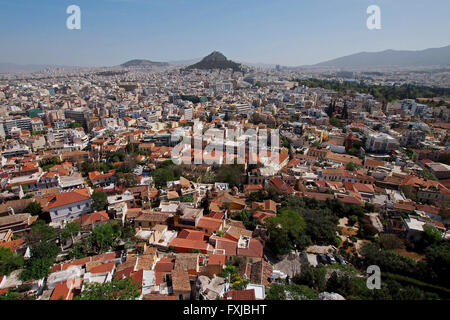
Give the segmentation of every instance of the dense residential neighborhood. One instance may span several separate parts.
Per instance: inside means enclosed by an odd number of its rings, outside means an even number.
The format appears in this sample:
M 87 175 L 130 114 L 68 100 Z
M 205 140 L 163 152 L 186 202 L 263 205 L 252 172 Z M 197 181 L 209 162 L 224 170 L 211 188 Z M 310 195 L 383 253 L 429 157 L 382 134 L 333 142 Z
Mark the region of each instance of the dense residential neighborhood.
M 0 299 L 75 300 L 125 299 L 158 300 L 241 300 L 448 299 L 450 295 L 449 269 L 450 265 L 450 177 L 450 99 L 429 89 L 426 93 L 390 74 L 386 83 L 378 76 L 358 86 L 336 73 L 314 78 L 302 71 L 239 66 L 214 51 L 212 57 L 188 69 L 172 66 L 127 66 L 101 70 L 51 70 L 9 77 L 0 81 L 1 194 L 0 215 Z M 367 267 L 375 265 L 381 269 L 381 288 L 369 289 Z M 252 149 L 251 139 L 264 134 L 271 143 Z M 236 140 L 227 138 L 230 131 L 237 132 Z M 408 88 L 408 98 L 403 98 L 403 88 Z M 215 60 L 226 67 L 214 68 Z

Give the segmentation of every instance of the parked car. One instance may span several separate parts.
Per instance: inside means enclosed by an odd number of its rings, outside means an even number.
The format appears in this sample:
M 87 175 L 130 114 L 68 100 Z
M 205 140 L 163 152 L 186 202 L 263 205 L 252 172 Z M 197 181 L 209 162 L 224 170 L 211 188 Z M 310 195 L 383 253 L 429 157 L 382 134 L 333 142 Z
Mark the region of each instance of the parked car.
M 335 264 L 336 262 L 335 258 L 332 256 L 334 255 L 328 254 L 327 253 L 326 257 L 329 263 L 331 264 Z
M 323 254 L 318 254 L 317 256 L 317 260 L 320 265 L 320 263 L 324 264 L 328 264 L 329 263 L 327 257 Z
M 341 264 L 342 265 L 346 265 L 346 263 L 342 256 L 338 255 L 336 257 L 337 262 Z

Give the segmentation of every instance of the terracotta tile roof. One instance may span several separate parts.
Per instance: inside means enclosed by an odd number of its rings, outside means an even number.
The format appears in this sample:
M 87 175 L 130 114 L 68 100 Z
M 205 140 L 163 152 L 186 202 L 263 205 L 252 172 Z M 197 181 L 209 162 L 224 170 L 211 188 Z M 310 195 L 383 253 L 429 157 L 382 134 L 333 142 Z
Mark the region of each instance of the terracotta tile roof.
M 252 283 L 257 284 L 261 284 L 265 286 L 268 286 L 270 282 L 269 281 L 273 271 L 273 269 L 272 265 L 271 265 L 265 261 L 261 260 L 261 261 L 256 262 L 251 265 L 251 272 L 249 277 L 251 282 Z
M 178 238 L 201 241 L 205 240 L 205 239 L 207 235 L 202 231 L 193 230 L 187 229 L 182 229 L 178 235 Z
M 210 254 L 209 257 L 208 261 L 208 265 L 225 265 L 226 263 L 226 255 L 216 254 Z
M 213 201 L 210 203 L 209 210 L 212 212 L 218 212 L 222 210 L 220 208 L 223 204 L 223 202 L 217 201 Z
M 414 205 L 410 204 L 400 203 L 395 203 L 394 205 L 394 209 L 398 210 L 413 211 L 416 209 Z
M 157 286 L 165 282 L 165 278 L 166 272 L 159 272 L 155 271 L 155 283 Z M 172 269 L 167 272 L 168 273 L 170 273 Z
M 334 153 L 329 153 L 327 159 L 336 162 L 338 162 L 346 164 L 352 162 L 356 164 L 361 165 L 363 164 L 361 159 L 357 157 L 349 155 L 346 155 Z
M 432 220 L 432 221 L 435 226 L 445 230 L 447 229 L 445 225 L 441 222 L 440 221 Z
M 366 158 L 364 162 L 365 167 L 366 166 L 375 167 L 384 166 L 385 164 L 385 162 L 383 161 L 371 160 L 373 159 Z
M 169 246 L 173 246 L 177 251 L 177 249 L 188 250 L 199 250 L 204 253 L 209 252 L 207 251 L 212 251 L 212 247 L 206 242 L 202 241 L 185 239 L 179 238 L 173 238 L 169 244 Z
M 254 184 L 250 185 L 244 185 L 244 190 L 247 192 L 252 191 L 256 191 L 264 189 L 262 188 L 264 187 L 260 184 Z
M 151 270 L 154 262 L 155 261 L 154 256 L 155 255 L 142 255 L 138 257 L 138 261 L 136 269 L 139 270 Z
M 349 196 L 337 194 L 335 198 L 345 203 L 352 204 L 362 205 L 362 201 L 359 199 L 353 196 Z
M 224 300 L 228 300 L 228 298 L 231 298 L 231 300 L 256 300 L 255 292 L 254 289 L 244 290 L 236 290 L 232 289 L 224 294 Z
M 241 237 L 239 236 L 246 236 L 251 237 L 253 232 L 251 230 L 247 230 L 245 227 L 231 226 L 226 230 L 226 232 L 225 237 L 230 239 L 236 241 Z M 230 238 L 227 236 L 231 236 Z
M 289 194 L 294 192 L 294 189 L 278 177 L 273 177 L 270 181 L 271 184 L 282 193 L 289 193 Z
M 87 272 L 90 272 L 90 270 L 103 264 L 101 261 L 91 261 L 85 264 L 87 265 L 85 267 Z
M 206 229 L 210 231 L 214 231 L 219 230 L 224 220 L 206 217 L 203 217 L 201 218 L 200 218 L 197 224 L 197 228 Z
M 424 205 L 418 204 L 417 207 L 418 210 L 423 211 L 427 213 L 435 214 L 438 215 L 440 211 L 440 209 L 438 207 L 426 204 Z
M 56 264 L 52 266 L 50 270 L 50 274 L 51 273 L 62 271 L 62 264 Z
M 224 203 L 233 203 L 238 204 L 244 206 L 246 205 L 245 200 L 245 199 L 238 198 L 230 194 L 229 191 L 225 191 L 223 192 L 214 199 L 214 201 L 218 201 Z
M 50 209 L 75 203 L 85 201 L 90 199 L 89 191 L 86 189 L 80 189 L 75 191 L 69 192 L 65 192 L 55 195 L 49 197 L 48 199 L 48 203 L 47 208 Z
M 309 198 L 313 198 L 319 201 L 325 201 L 328 199 L 333 199 L 335 195 L 323 193 L 309 192 L 303 192 L 303 196 Z
M 260 240 L 252 238 L 250 240 L 248 248 L 245 249 L 237 248 L 237 255 L 240 256 L 255 257 L 259 257 L 259 258 L 263 256 L 263 245 Z
M 115 170 L 110 170 L 109 172 L 105 173 L 101 173 L 97 171 L 90 172 L 88 173 L 89 177 L 90 180 L 93 181 L 101 179 L 105 179 L 111 177 L 115 174 Z
M 115 267 L 115 262 L 111 262 L 109 263 L 101 264 L 101 265 L 94 267 L 90 269 L 90 273 L 99 274 L 107 273 L 111 273 L 114 271 Z
M 237 250 L 237 242 L 227 239 L 223 238 L 216 237 L 216 243 L 215 248 L 218 249 L 222 249 L 225 251 L 225 255 L 230 256 L 236 256 Z
M 270 217 L 274 217 L 277 215 L 274 213 L 272 213 L 260 211 L 254 211 L 252 215 L 253 217 L 257 219 L 262 223 L 264 224 L 266 219 Z
M 89 262 L 91 261 L 91 257 L 85 257 L 85 258 L 74 260 L 70 262 L 66 263 L 65 262 L 62 266 L 62 270 L 65 270 L 72 266 L 83 266 Z
M 205 217 L 209 217 L 211 218 L 218 219 L 222 220 L 224 217 L 225 216 L 224 213 L 220 212 L 210 212 L 209 214 L 205 215 Z
M 167 195 L 167 199 L 170 200 L 176 199 L 180 197 L 178 193 L 175 191 L 169 191 Z
M 174 268 L 175 262 L 175 258 L 163 257 L 161 260 L 156 263 L 155 268 L 155 272 L 160 272 L 164 273 L 172 271 Z
M 354 183 L 353 185 L 353 189 L 357 192 L 369 193 L 373 194 L 375 193 L 374 186 L 371 184 Z
M 192 270 L 197 271 L 199 262 L 199 254 L 197 253 L 180 253 L 176 255 L 174 270 L 181 269 L 188 271 Z
M 25 240 L 21 238 L 19 239 L 13 240 L 5 242 L 0 242 L 0 247 L 9 249 L 14 252 L 20 248 L 21 247 L 22 247 L 25 242 Z
M 243 222 L 239 220 L 228 219 L 226 222 L 228 226 L 232 226 L 245 229 L 245 226 Z
M 115 279 L 124 279 L 129 278 L 134 271 L 134 266 L 130 267 L 129 267 L 119 270 L 118 268 L 114 276 Z
M 126 218 L 129 219 L 134 219 L 138 217 L 142 214 L 142 208 L 128 208 L 126 215 Z
M 135 220 L 137 221 L 150 222 L 164 223 L 168 220 L 169 216 L 168 215 L 163 213 L 147 212 L 143 212 L 142 214 L 138 216 Z
M 176 270 L 171 271 L 172 278 L 172 286 L 174 291 L 183 291 L 187 292 L 191 290 L 190 282 L 189 279 L 189 275 L 187 271 L 180 269 Z
M 76 221 L 82 226 L 88 226 L 101 222 L 110 220 L 109 219 L 109 217 L 106 211 L 98 211 L 100 212 L 96 212 L 89 214 L 84 215 L 75 220 Z
M 133 283 L 136 283 L 142 290 L 143 276 L 143 271 L 145 270 L 139 270 L 130 274 L 130 277 Z
M 57 283 L 55 288 L 50 298 L 50 300 L 72 300 L 72 284 L 73 280 L 69 280 Z
M 269 211 L 275 213 L 276 213 L 276 202 L 275 202 L 272 200 L 268 199 L 263 202 L 252 202 L 252 209 L 257 209 L 265 211 Z
M 109 253 L 99 254 L 101 255 L 92 256 L 91 259 L 93 261 L 97 261 L 108 262 L 112 260 L 114 260 L 120 256 L 120 252 L 107 252 Z

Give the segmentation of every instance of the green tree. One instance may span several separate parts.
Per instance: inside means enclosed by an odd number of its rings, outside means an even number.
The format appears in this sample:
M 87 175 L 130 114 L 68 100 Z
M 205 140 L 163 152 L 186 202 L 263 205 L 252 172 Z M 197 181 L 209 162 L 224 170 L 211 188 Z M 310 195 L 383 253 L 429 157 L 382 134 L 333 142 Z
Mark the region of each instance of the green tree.
M 135 151 L 135 147 L 133 143 L 129 143 L 126 145 L 126 149 L 127 153 L 134 153 Z
M 325 290 L 326 284 L 326 276 L 327 272 L 326 268 L 322 265 L 315 267 L 309 265 L 309 264 L 302 267 L 301 272 L 295 276 L 294 275 L 293 281 L 295 284 L 308 286 L 309 287 L 320 292 Z
M 122 234 L 122 230 L 120 224 L 114 221 L 108 223 L 100 225 L 94 228 L 93 232 L 89 238 L 89 240 L 93 248 L 97 249 L 98 251 L 103 252 L 109 250 L 111 246 L 115 243 L 116 240 L 120 238 Z
M 137 299 L 140 295 L 140 290 L 138 284 L 134 282 L 132 278 L 126 279 L 114 279 L 110 282 L 101 283 L 88 283 L 83 290 L 80 295 L 75 297 L 75 300 L 133 300 Z
M 61 231 L 61 235 L 62 239 L 66 239 L 65 240 L 70 238 L 72 241 L 73 242 L 74 241 L 73 238 L 79 232 L 81 228 L 79 223 L 75 222 L 73 222 L 66 224 L 66 225 Z
M 259 223 L 258 219 L 253 218 L 253 211 L 245 210 L 246 209 L 239 211 L 232 214 L 231 213 L 231 218 L 235 220 L 238 220 L 243 222 L 245 227 L 248 229 L 253 231 Z
M 94 191 L 91 197 L 93 201 L 93 208 L 97 211 L 101 211 L 106 209 L 107 205 L 107 195 L 105 192 L 99 191 Z
M 358 164 L 352 163 L 354 162 L 349 162 L 348 164 L 347 162 L 346 169 L 346 170 L 351 171 L 355 171 L 355 170 L 360 168 L 360 165 Z
M 348 119 L 348 109 L 347 105 L 345 105 L 342 112 L 342 118 L 344 119 Z
M 220 182 L 228 183 L 230 187 L 239 186 L 240 184 L 240 180 L 243 169 L 242 165 L 233 164 L 233 165 L 221 165 L 217 173 L 217 181 Z
M 427 243 L 433 244 L 441 242 L 443 239 L 443 233 L 434 226 L 430 225 L 426 224 L 428 225 L 424 225 L 423 229 L 424 231 L 424 239 L 429 242 Z
M 424 170 L 421 172 L 421 176 L 424 178 L 431 180 L 438 181 L 437 177 L 430 171 L 426 170 Z
M 27 280 L 32 279 L 36 280 L 41 279 L 48 275 L 50 268 L 54 263 L 54 261 L 59 252 L 59 247 L 53 242 L 41 242 L 36 244 L 31 247 L 31 257 L 25 262 L 25 266 L 19 278 L 23 281 Z
M 161 169 L 156 169 L 153 173 L 154 182 L 156 187 L 156 188 L 160 189 L 166 187 L 168 181 L 172 181 L 175 180 L 174 172 L 171 170 L 167 168 L 159 168 Z
M 18 300 L 22 297 L 21 296 L 19 293 L 11 291 L 7 291 L 6 293 L 0 295 L 0 300 Z
M 37 216 L 42 214 L 42 208 L 40 204 L 35 201 L 30 203 L 29 203 L 25 209 L 25 212 L 29 213 L 34 216 Z
M 383 249 L 388 250 L 402 249 L 405 247 L 403 242 L 397 235 L 393 234 L 380 234 L 379 237 L 379 241 L 380 245 Z
M 265 300 L 317 300 L 319 294 L 314 290 L 306 286 L 302 285 L 293 284 L 289 285 L 283 284 L 271 284 L 267 293 Z
M 80 259 L 86 257 L 88 253 L 89 249 L 89 245 L 87 241 L 82 241 L 84 242 L 78 242 L 74 244 L 70 252 L 69 253 L 69 258 L 72 259 Z
M 329 119 L 329 123 L 334 126 L 340 128 L 341 126 L 340 122 L 336 117 L 332 117 Z
M 133 187 L 137 185 L 138 184 L 138 180 L 136 175 L 132 173 L 128 173 L 116 172 L 118 186 L 119 185 L 129 188 L 127 187 Z
M 440 242 L 442 243 L 432 245 L 426 248 L 425 251 L 426 258 L 425 262 L 421 261 L 421 266 L 424 269 L 423 274 L 423 278 L 427 280 L 431 281 L 439 285 L 450 287 L 450 280 L 448 276 L 450 273 L 450 243 L 446 242 Z
M 393 251 L 381 249 L 379 245 L 374 243 L 366 243 L 360 248 L 360 253 L 363 257 L 364 265 L 378 265 L 382 271 L 400 274 L 409 276 L 413 276 L 417 270 L 417 266 L 416 262 L 412 259 L 407 257 L 401 256 L 397 254 Z
M 68 128 L 73 128 L 71 129 L 83 127 L 83 125 L 81 123 L 77 122 L 73 122 L 69 124 Z
M 45 240 L 56 239 L 58 235 L 58 231 L 54 228 L 47 225 L 45 221 L 40 219 L 38 220 L 32 224 L 30 232 L 26 235 L 27 241 L 30 242 L 43 241 Z
M 300 214 L 294 210 L 289 208 L 283 208 L 276 217 L 269 217 L 266 223 L 269 233 L 269 247 L 277 254 L 285 254 L 292 250 L 295 242 L 303 233 L 305 231 L 306 225 L 304 220 Z
M 24 261 L 23 257 L 14 253 L 8 248 L 6 248 L 0 247 L 0 275 L 8 275 L 13 271 L 19 269 L 23 266 L 24 262 Z

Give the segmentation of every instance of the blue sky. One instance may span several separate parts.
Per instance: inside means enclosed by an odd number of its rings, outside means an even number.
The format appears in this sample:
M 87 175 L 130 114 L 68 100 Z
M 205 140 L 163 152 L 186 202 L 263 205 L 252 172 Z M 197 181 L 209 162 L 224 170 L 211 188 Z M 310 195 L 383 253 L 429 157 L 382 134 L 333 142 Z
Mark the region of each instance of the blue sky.
M 229 59 L 248 62 L 293 65 L 311 64 L 362 51 L 379 51 L 387 49 L 416 50 L 450 45 L 450 0 L 339 0 L 128 0 L 0 0 L 0 36 L 1 42 L 0 61 L 22 64 L 48 64 L 86 66 L 113 66 L 135 58 L 163 61 L 183 60 L 202 57 L 214 50 L 222 51 Z M 81 7 L 82 30 L 67 30 L 66 25 L 66 8 L 73 3 Z M 366 8 L 373 3 L 381 8 L 382 30 L 368 30 L 366 26 Z

